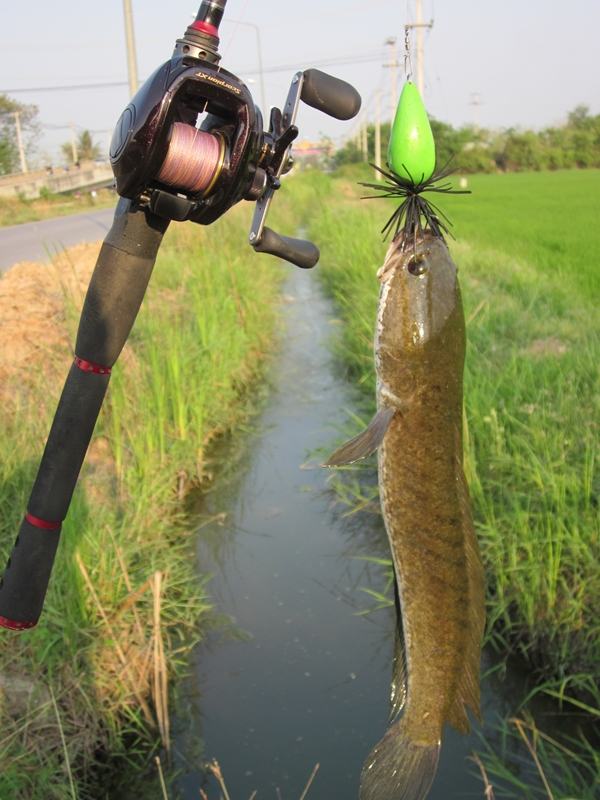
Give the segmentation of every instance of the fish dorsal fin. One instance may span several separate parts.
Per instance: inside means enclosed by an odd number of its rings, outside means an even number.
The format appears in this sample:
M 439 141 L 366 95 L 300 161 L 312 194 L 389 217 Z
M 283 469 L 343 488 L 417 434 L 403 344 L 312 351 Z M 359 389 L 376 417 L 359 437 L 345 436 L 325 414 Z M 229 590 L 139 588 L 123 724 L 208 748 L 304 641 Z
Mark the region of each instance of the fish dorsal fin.
M 322 466 L 327 467 L 333 467 L 351 464 L 372 454 L 381 444 L 397 409 L 385 406 L 379 409 L 365 430 L 344 444 L 331 455 Z

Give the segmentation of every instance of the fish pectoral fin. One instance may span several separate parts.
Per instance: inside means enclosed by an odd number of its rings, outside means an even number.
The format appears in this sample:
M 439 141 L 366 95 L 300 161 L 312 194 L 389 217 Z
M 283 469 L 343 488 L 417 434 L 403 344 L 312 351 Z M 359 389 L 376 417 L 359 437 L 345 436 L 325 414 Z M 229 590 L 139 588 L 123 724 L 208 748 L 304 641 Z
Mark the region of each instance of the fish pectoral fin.
M 334 452 L 321 466 L 325 467 L 333 467 L 351 464 L 372 454 L 381 444 L 392 420 L 397 412 L 396 408 L 385 406 L 378 410 L 367 428 L 362 432 L 347 442 Z

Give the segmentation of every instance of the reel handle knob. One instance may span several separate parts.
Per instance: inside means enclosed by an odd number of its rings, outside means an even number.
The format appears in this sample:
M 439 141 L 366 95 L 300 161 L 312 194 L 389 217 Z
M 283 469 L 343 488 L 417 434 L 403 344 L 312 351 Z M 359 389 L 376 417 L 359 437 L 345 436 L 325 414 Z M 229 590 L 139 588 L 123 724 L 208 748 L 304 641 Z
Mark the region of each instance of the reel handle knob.
M 304 80 L 301 93 L 301 98 L 306 104 L 339 120 L 348 120 L 356 116 L 361 106 L 361 97 L 354 87 L 342 80 L 334 77 L 317 69 L 309 69 L 304 72 Z
M 279 235 L 270 228 L 265 227 L 259 241 L 250 243 L 257 252 L 270 254 L 290 262 L 303 269 L 309 269 L 315 266 L 319 259 L 320 253 L 317 247 L 311 242 Z

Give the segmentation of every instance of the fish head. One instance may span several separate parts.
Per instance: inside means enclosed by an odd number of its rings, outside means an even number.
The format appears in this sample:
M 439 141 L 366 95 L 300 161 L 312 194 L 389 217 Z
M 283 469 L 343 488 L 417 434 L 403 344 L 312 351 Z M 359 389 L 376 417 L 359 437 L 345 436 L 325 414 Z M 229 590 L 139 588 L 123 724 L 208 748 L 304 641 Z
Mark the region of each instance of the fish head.
M 399 371 L 403 372 L 406 382 L 411 380 L 410 369 L 438 369 L 445 360 L 458 358 L 461 368 L 464 357 L 464 318 L 456 267 L 442 238 L 426 233 L 415 239 L 399 236 L 391 245 L 380 273 L 381 287 L 379 300 L 375 351 L 379 377 L 391 388 L 399 379 Z

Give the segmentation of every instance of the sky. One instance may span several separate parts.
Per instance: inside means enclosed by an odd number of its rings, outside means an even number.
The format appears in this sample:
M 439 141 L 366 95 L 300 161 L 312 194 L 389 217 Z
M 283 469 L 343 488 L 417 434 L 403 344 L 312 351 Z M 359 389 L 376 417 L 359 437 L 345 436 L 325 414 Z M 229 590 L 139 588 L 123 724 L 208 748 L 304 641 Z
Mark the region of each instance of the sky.
M 425 35 L 425 102 L 430 115 L 454 125 L 477 123 L 484 127 L 543 127 L 561 123 L 575 106 L 582 103 L 600 114 L 600 72 L 597 53 L 600 24 L 600 0 L 572 0 L 568 4 L 551 0 L 422 0 L 424 19 L 434 25 Z M 94 131 L 93 137 L 107 153 L 112 128 L 128 101 L 127 74 L 122 0 L 60 0 L 20 3 L 1 0 L 0 90 L 19 102 L 37 104 L 43 129 L 36 148 L 39 163 L 60 163 L 60 144 L 70 138 L 69 125 Z M 395 36 L 402 59 L 405 23 L 415 20 L 415 0 L 306 0 L 296 3 L 271 0 L 229 0 L 221 30 L 222 66 L 244 78 L 261 106 L 256 29 L 232 20 L 255 24 L 260 29 L 267 106 L 283 104 L 294 71 L 315 65 L 354 84 L 364 99 L 360 121 L 375 119 L 377 89 L 383 92 L 383 118 L 391 118 L 392 69 L 382 65 L 391 60 L 391 48 L 383 43 Z M 138 65 L 141 81 L 170 56 L 174 45 L 196 13 L 201 0 L 132 0 Z M 303 105 L 298 118 L 301 139 L 316 140 L 324 133 L 339 144 L 356 132 L 356 121 L 339 122 Z M 39 87 L 122 82 L 123 86 L 72 90 L 36 91 Z M 399 88 L 405 79 L 402 65 L 397 72 Z M 480 106 L 471 104 L 475 93 L 479 94 Z

